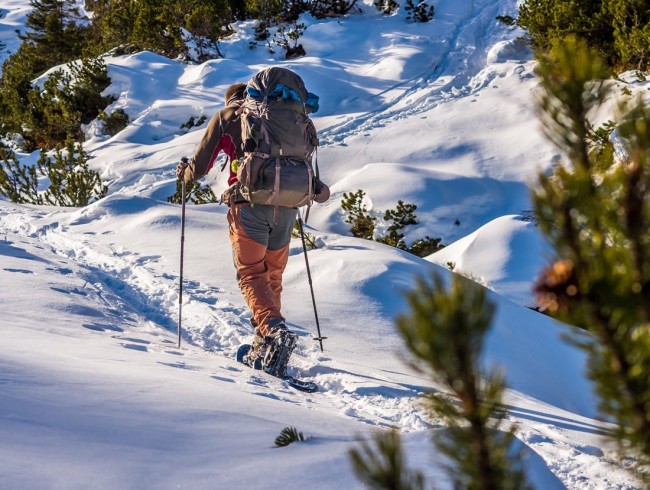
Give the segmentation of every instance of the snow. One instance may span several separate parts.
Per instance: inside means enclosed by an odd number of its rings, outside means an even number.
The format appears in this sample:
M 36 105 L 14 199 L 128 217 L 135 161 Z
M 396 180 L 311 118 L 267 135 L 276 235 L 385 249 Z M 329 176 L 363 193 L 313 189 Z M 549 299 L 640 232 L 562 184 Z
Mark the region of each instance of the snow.
M 600 419 L 592 386 L 585 376 L 585 354 L 564 339 L 567 334 L 586 335 L 532 310 L 531 285 L 552 254 L 534 223 L 522 217 L 530 209 L 529 190 L 539 172 L 547 172 L 559 156 L 543 136 L 534 111 L 535 61 L 518 39 L 521 32 L 494 21 L 496 15 L 516 15 L 516 0 L 438 0 L 433 23 L 406 24 L 404 12 L 382 17 L 367 1 L 362 13 L 325 21 L 305 17 L 305 57 L 288 62 L 248 46 L 252 22 L 236 24 L 237 33 L 219 46 L 225 58 L 191 66 L 147 52 L 107 59 L 114 108 L 124 108 L 132 123 L 111 139 L 87 128 L 90 164 L 109 185 L 109 196 L 82 209 L 29 206 L 0 201 L 0 344 L 0 481 L 3 488 L 287 488 L 364 488 L 352 471 L 347 453 L 357 440 L 394 425 L 403 431 L 409 463 L 423 470 L 438 488 L 452 488 L 428 434 L 445 428 L 422 407 L 420 395 L 440 387 L 405 363 L 405 349 L 392 321 L 406 307 L 403 295 L 421 275 L 462 273 L 485 286 L 498 310 L 485 344 L 484 366 L 504 371 L 509 388 L 505 397 L 535 489 L 633 489 L 642 487 L 616 460 L 616 446 L 605 437 L 613 427 Z M 314 119 L 323 143 L 317 155 L 322 177 L 333 189 L 330 202 L 312 207 L 307 228 L 319 243 L 309 258 L 325 351 L 313 339 L 316 329 L 301 244 L 294 240 L 284 282 L 283 311 L 301 340 L 290 365 L 293 372 L 319 383 L 321 392 L 306 395 L 235 363 L 235 349 L 252 336 L 248 312 L 234 277 L 224 205 L 187 206 L 181 349 L 177 345 L 181 207 L 165 201 L 175 191 L 175 166 L 181 157 L 192 154 L 205 128 L 179 129 L 192 116 L 211 115 L 221 107 L 226 88 L 275 63 L 296 70 L 322 102 Z M 368 209 L 378 216 L 401 201 L 417 204 L 418 225 L 408 229 L 407 240 L 439 236 L 447 247 L 423 259 L 381 244 L 352 237 L 340 206 L 342 194 L 364 189 Z M 0 38 L 11 52 L 19 45 L 14 29 L 21 27 L 30 8 L 28 0 L 8 0 L 0 8 Z M 310 438 L 306 442 L 275 449 L 273 441 L 285 426 L 294 426 Z M 227 183 L 216 167 L 206 180 L 218 194 Z M 35 155 L 20 155 L 24 162 L 34 162 Z

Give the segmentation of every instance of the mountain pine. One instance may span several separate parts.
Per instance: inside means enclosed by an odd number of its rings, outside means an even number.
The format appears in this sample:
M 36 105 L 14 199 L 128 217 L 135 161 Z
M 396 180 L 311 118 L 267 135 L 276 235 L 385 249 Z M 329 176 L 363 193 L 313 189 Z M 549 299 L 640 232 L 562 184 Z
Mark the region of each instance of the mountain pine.
M 519 7 L 518 25 L 528 31 L 533 47 L 541 53 L 545 52 L 556 42 L 568 36 L 580 37 L 612 67 L 619 71 L 632 69 L 645 70 L 650 66 L 650 11 L 645 0 L 528 0 Z
M 650 464 L 650 299 L 650 110 L 640 99 L 624 102 L 618 110 L 625 116 L 616 129 L 627 154 L 625 161 L 613 162 L 605 170 L 595 161 L 586 137 L 591 126 L 587 118 L 611 95 L 611 83 L 605 83 L 605 65 L 581 40 L 569 39 L 554 48 L 552 55 L 543 60 L 538 71 L 544 89 L 539 105 L 548 136 L 567 156 L 567 163 L 558 166 L 550 176 L 541 175 L 533 199 L 540 226 L 555 248 L 556 257 L 539 278 L 536 289 L 540 303 L 549 313 L 568 323 L 588 330 L 592 336 L 576 336 L 573 340 L 588 352 L 588 370 L 600 399 L 600 410 L 617 423 L 617 436 L 622 454 L 636 457 L 640 467 Z

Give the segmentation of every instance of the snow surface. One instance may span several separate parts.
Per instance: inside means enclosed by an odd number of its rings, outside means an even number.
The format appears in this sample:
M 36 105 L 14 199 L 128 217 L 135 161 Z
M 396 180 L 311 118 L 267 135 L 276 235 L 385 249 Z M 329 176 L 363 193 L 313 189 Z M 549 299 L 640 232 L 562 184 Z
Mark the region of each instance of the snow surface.
M 484 365 L 505 371 L 510 422 L 516 423 L 531 482 L 539 489 L 637 489 L 642 485 L 617 462 L 615 445 L 605 437 L 613 427 L 598 419 L 597 400 L 585 375 L 585 355 L 563 338 L 579 331 L 532 310 L 531 283 L 552 254 L 533 223 L 524 218 L 537 172 L 547 172 L 559 156 L 542 135 L 534 112 L 535 62 L 518 37 L 523 33 L 494 21 L 497 15 L 517 15 L 516 0 L 438 0 L 433 23 L 407 25 L 404 12 L 382 17 L 371 5 L 345 18 L 316 20 L 306 16 L 305 57 L 288 62 L 248 46 L 253 22 L 239 23 L 236 34 L 219 46 L 226 58 L 191 66 L 147 52 L 107 59 L 114 104 L 128 113 L 132 124 L 113 138 L 102 136 L 95 122 L 87 128 L 90 164 L 109 185 L 109 196 L 82 209 L 23 206 L 0 200 L 0 368 L 0 487 L 9 489 L 134 488 L 364 488 L 351 471 L 347 450 L 377 430 L 395 426 L 403 430 L 410 465 L 423 469 L 437 488 L 452 488 L 429 436 L 445 427 L 422 407 L 420 395 L 440 387 L 408 366 L 392 319 L 405 308 L 404 294 L 420 275 L 462 273 L 487 287 L 498 309 L 485 346 Z M 314 119 L 323 143 L 317 155 L 322 176 L 332 187 L 331 201 L 311 209 L 308 230 L 319 242 L 309 257 L 325 350 L 322 354 L 312 339 L 316 330 L 301 244 L 293 241 L 285 281 L 282 309 L 301 339 L 290 370 L 320 384 L 321 392 L 306 395 L 235 363 L 237 345 L 250 339 L 249 314 L 235 281 L 223 205 L 187 206 L 181 349 L 176 349 L 180 247 L 180 206 L 165 202 L 175 189 L 174 169 L 180 157 L 193 154 L 204 128 L 179 129 L 192 116 L 211 115 L 221 107 L 225 88 L 275 63 L 295 70 L 322 100 Z M 343 194 L 363 188 L 369 210 L 378 216 L 401 201 L 417 204 L 418 225 L 408 230 L 407 240 L 440 236 L 448 247 L 424 260 L 378 243 L 352 238 L 339 205 Z M 7 0 L 0 6 L 0 38 L 6 45 L 0 61 L 19 46 L 16 34 L 30 9 L 28 0 Z M 285 426 L 294 426 L 310 439 L 280 450 L 272 441 Z M 226 176 L 215 170 L 205 179 L 217 193 L 224 189 Z M 20 155 L 24 162 L 34 162 L 39 154 Z

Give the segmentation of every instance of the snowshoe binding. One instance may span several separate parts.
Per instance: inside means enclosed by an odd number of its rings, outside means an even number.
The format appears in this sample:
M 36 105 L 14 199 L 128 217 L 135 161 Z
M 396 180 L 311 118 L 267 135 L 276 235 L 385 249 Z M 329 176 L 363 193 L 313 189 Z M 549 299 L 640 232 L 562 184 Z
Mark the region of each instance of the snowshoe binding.
M 317 391 L 318 387 L 315 383 L 303 381 L 287 374 L 288 361 L 297 343 L 297 335 L 287 330 L 284 324 L 281 324 L 271 330 L 270 334 L 262 338 L 257 328 L 253 344 L 244 344 L 239 347 L 237 354 L 237 361 L 247 365 L 253 369 L 262 370 L 268 374 L 284 380 L 291 386 L 299 390 L 309 392 Z

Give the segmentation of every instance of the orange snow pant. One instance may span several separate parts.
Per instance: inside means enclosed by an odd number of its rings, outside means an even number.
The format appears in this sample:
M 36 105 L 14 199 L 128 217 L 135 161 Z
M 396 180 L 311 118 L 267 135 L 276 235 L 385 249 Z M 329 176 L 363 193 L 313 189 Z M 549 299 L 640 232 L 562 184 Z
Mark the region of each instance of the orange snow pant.
M 252 323 L 258 326 L 262 335 L 267 335 L 270 324 L 274 325 L 284 320 L 281 309 L 282 276 L 288 261 L 290 239 L 298 209 L 281 207 L 277 208 L 277 221 L 275 206 L 261 205 L 251 205 L 247 203 L 231 204 L 228 214 L 229 233 L 239 286 L 253 315 Z

